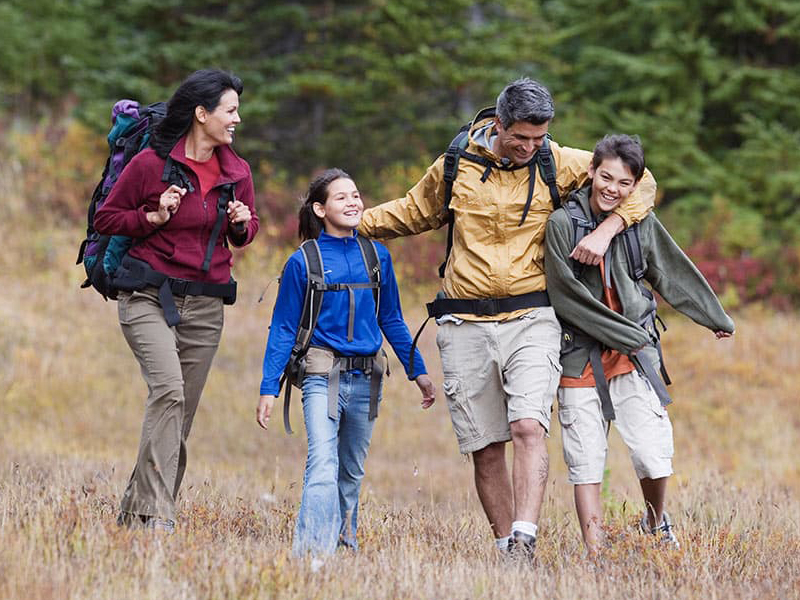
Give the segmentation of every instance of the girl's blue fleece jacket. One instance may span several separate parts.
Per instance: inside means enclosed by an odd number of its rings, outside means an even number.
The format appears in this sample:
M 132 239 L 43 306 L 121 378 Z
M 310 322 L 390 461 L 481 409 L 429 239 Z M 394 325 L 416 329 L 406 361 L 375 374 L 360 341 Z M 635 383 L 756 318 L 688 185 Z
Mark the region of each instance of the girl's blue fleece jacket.
M 375 242 L 381 266 L 380 304 L 376 321 L 375 314 L 375 303 L 372 289 L 355 289 L 355 310 L 353 340 L 347 341 L 347 329 L 349 317 L 349 297 L 347 291 L 328 291 L 324 293 L 320 316 L 311 340 L 311 345 L 329 348 L 342 356 L 373 355 L 381 348 L 384 334 L 400 360 L 410 380 L 427 372 L 419 350 L 415 349 L 414 372 L 409 374 L 409 363 L 412 338 L 403 319 L 396 280 L 389 252 L 384 245 Z M 290 256 L 285 266 L 275 305 L 263 363 L 263 376 L 260 388 L 261 395 L 278 395 L 280 378 L 288 361 L 295 340 L 306 288 L 307 274 L 302 253 L 299 249 Z M 370 281 L 355 234 L 351 237 L 339 238 L 322 232 L 318 240 L 323 262 L 325 283 L 353 283 Z

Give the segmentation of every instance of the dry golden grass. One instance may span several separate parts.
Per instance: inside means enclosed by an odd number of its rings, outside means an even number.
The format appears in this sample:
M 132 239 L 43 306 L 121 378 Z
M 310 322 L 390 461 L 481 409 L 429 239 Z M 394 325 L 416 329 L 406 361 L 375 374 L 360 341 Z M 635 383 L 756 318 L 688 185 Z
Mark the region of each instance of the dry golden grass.
M 289 557 L 292 526 L 300 496 L 305 446 L 298 402 L 292 416 L 298 435 L 286 437 L 277 417 L 266 434 L 254 422 L 262 354 L 275 286 L 260 304 L 256 300 L 286 255 L 259 245 L 240 258 L 240 302 L 227 310 L 225 334 L 190 438 L 190 464 L 181 496 L 178 533 L 169 538 L 122 530 L 113 524 L 121 492 L 134 461 L 146 389 L 118 328 L 114 303 L 104 303 L 96 293 L 79 289 L 80 269 L 72 265 L 80 230 L 25 217 L 18 198 L 0 210 L 0 230 L 7 246 L 0 259 L 0 459 L 0 598 L 498 598 L 531 597 L 588 598 L 779 598 L 800 596 L 799 464 L 795 456 L 800 428 L 798 317 L 751 310 L 739 315 L 736 338 L 718 343 L 710 333 L 673 315 L 665 341 L 673 385 L 676 456 L 668 503 L 684 547 L 679 551 L 660 548 L 633 530 L 641 511 L 639 491 L 626 453 L 613 433 L 605 502 L 612 547 L 600 560 L 584 558 L 555 426 L 550 442 L 551 470 L 535 566 L 512 564 L 499 559 L 473 489 L 471 465 L 458 454 L 444 399 L 425 413 L 419 408 L 417 388 L 405 380 L 396 361 L 376 428 L 363 485 L 359 555 L 338 554 L 318 571 Z M 431 324 L 420 342 L 435 382 L 442 383 Z M 406 316 L 413 329 L 423 313 L 410 299 L 427 295 L 404 285 Z

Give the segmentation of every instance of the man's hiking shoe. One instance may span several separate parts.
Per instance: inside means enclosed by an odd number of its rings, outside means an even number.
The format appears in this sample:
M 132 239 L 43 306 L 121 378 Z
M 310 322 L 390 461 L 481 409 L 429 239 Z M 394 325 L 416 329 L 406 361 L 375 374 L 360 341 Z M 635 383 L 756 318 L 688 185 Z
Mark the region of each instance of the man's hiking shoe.
M 534 557 L 536 541 L 536 537 L 519 531 L 513 531 L 508 543 L 507 552 L 508 556 L 517 559 L 523 559 L 532 561 Z
M 652 535 L 659 535 L 661 543 L 672 546 L 676 549 L 681 548 L 676 536 L 673 531 L 672 523 L 668 513 L 664 512 L 661 524 L 654 528 L 649 527 L 648 515 L 646 511 L 639 524 L 640 530 L 644 533 L 648 533 Z

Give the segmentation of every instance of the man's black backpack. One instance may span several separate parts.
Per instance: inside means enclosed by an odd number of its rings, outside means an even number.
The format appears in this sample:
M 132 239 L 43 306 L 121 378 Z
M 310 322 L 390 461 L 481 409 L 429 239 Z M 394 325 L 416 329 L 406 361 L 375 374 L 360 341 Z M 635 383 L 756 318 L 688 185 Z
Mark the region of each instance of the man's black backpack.
M 305 360 L 319 316 L 325 291 L 346 291 L 352 295 L 352 289 L 372 289 L 377 317 L 380 304 L 381 267 L 374 242 L 361 236 L 356 236 L 370 281 L 366 282 L 329 284 L 325 282 L 323 262 L 317 239 L 309 239 L 302 243 L 300 247 L 305 264 L 307 276 L 307 283 L 303 303 L 303 307 L 294 344 L 280 383 L 281 388 L 285 386 L 283 411 L 285 429 L 289 434 L 293 433 L 289 421 L 289 407 L 292 386 L 300 388 L 305 374 Z M 349 334 L 352 335 L 352 320 L 354 311 L 351 304 Z
M 454 215 L 450 208 L 453 186 L 458 173 L 458 165 L 461 157 L 486 167 L 481 181 L 487 180 L 492 169 L 497 169 L 510 171 L 523 168 L 528 168 L 530 172 L 530 180 L 527 199 L 519 225 L 523 224 L 527 216 L 533 196 L 535 181 L 535 173 L 537 168 L 548 187 L 555 210 L 560 207 L 561 202 L 556 183 L 556 171 L 553 156 L 549 143 L 550 135 L 546 136 L 543 144 L 528 163 L 521 165 L 504 164 L 499 166 L 486 157 L 470 153 L 466 150 L 469 140 L 469 132 L 473 124 L 496 115 L 495 107 L 487 107 L 480 111 L 472 121 L 462 126 L 447 148 L 445 155 L 444 164 L 445 199 L 444 206 L 448 213 L 448 225 L 447 244 L 445 258 L 439 269 L 439 276 L 443 277 L 447 261 L 452 248 Z

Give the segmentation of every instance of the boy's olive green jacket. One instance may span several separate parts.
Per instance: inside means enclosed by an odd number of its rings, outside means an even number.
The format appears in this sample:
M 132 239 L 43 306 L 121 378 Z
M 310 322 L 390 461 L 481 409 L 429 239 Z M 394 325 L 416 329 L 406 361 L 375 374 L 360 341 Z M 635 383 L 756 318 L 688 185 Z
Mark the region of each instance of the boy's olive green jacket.
M 574 229 L 571 217 L 564 207 L 553 212 L 547 223 L 545 249 L 545 268 L 547 275 L 547 287 L 551 302 L 563 326 L 561 359 L 564 375 L 574 377 L 581 375 L 589 359 L 589 351 L 595 340 L 606 346 L 627 355 L 639 350 L 658 369 L 659 357 L 655 345 L 655 324 L 651 319 L 643 325 L 638 324 L 651 312 L 651 300 L 629 273 L 622 235 L 615 236 L 611 245 L 611 277 L 622 307 L 622 314 L 615 312 L 603 303 L 603 283 L 599 267 L 584 266 L 577 279 L 573 270 L 573 262 L 569 255 L 574 247 Z M 651 213 L 638 224 L 646 280 L 669 304 L 695 321 L 713 331 L 734 332 L 734 324 L 704 277 L 678 246 L 658 219 Z M 592 218 L 588 200 L 590 185 L 570 193 L 570 198 L 578 201 L 587 217 Z M 575 337 L 574 328 L 580 330 Z

